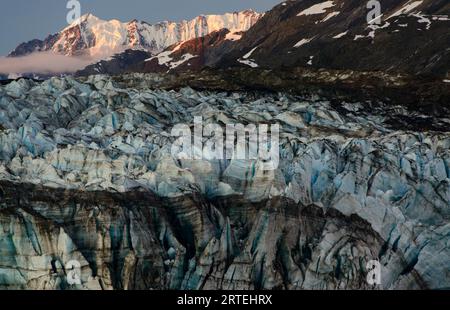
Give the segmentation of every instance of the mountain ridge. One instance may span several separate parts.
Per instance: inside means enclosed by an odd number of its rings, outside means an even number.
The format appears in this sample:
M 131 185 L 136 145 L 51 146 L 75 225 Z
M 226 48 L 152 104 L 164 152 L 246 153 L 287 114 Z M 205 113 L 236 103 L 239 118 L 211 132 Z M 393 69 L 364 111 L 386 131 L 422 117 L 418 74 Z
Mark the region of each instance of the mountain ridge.
M 202 45 L 201 51 L 197 48 L 202 41 L 209 41 L 209 37 L 192 39 L 179 46 L 175 45 L 169 46 L 160 54 L 163 61 L 150 65 L 144 61 L 140 64 L 133 63 L 122 72 L 164 72 L 200 70 L 209 67 L 220 69 L 239 67 L 245 67 L 280 70 L 294 67 L 333 70 L 352 70 L 364 72 L 384 72 L 437 77 L 443 80 L 449 80 L 450 56 L 449 41 L 450 3 L 439 0 L 435 1 L 421 0 L 412 2 L 405 0 L 386 0 L 382 2 L 384 11 L 379 24 L 368 24 L 366 18 L 368 11 L 366 5 L 354 0 L 345 1 L 339 0 L 332 1 L 309 0 L 305 1 L 285 1 L 264 14 L 251 28 L 238 34 L 231 32 L 226 36 L 233 39 L 222 45 L 226 38 L 221 38 L 208 45 Z M 79 75 L 93 74 L 92 70 L 80 70 Z M 190 55 L 192 61 L 186 62 L 185 55 Z M 181 62 L 189 65 L 170 66 Z M 108 74 L 107 70 L 100 73 Z
M 55 34 L 51 34 L 42 40 L 34 39 L 20 44 L 7 56 L 11 57 L 25 56 L 35 52 L 49 51 L 68 56 L 76 56 L 86 53 L 98 59 L 103 59 L 129 48 L 147 50 L 152 53 L 156 53 L 175 43 L 206 35 L 211 32 L 225 28 L 236 31 L 244 31 L 251 27 L 263 14 L 250 10 L 246 10 L 238 12 L 228 13 L 220 15 L 200 15 L 193 19 L 177 22 L 165 21 L 154 24 L 136 20 L 124 22 L 114 19 L 107 21 L 99 18 L 90 13 L 84 15 L 78 20 Z
M 239 61 L 252 50 L 250 59 L 257 65 L 264 68 L 279 68 L 297 66 L 334 69 L 348 69 L 364 71 L 384 71 L 447 76 L 450 65 L 450 51 L 448 43 L 450 39 L 449 24 L 450 5 L 449 1 L 433 0 L 408 1 L 404 0 L 381 0 L 382 14 L 380 24 L 368 24 L 366 18 L 369 12 L 365 3 L 355 0 L 339 0 L 329 1 L 307 0 L 305 1 L 287 1 L 276 6 L 261 18 L 258 23 L 243 35 L 242 39 L 237 42 L 234 49 L 217 61 L 217 67 L 241 66 L 246 65 Z M 327 2 L 330 6 L 310 14 L 302 13 Z

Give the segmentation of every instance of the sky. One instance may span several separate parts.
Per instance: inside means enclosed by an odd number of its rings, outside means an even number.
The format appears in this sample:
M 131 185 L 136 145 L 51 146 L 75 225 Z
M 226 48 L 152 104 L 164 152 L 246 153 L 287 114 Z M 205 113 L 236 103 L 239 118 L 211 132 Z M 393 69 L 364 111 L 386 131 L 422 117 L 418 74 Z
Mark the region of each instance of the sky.
M 150 23 L 154 23 L 165 20 L 178 21 L 185 19 L 191 19 L 201 14 L 219 14 L 247 9 L 253 9 L 260 12 L 267 11 L 282 0 L 80 0 L 82 14 L 91 13 L 102 19 L 117 19 L 125 22 L 135 19 L 142 20 Z M 1 0 L 0 7 L 0 56 L 5 56 L 19 44 L 34 39 L 43 39 L 48 35 L 57 32 L 67 26 L 66 17 L 68 11 L 66 7 L 68 0 Z

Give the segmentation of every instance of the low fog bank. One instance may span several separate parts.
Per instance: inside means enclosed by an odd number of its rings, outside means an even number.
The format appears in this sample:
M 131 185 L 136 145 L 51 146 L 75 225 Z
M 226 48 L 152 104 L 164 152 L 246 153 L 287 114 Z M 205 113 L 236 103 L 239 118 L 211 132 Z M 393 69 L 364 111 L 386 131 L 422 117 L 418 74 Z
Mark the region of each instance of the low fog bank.
M 26 56 L 18 57 L 0 57 L 0 74 L 11 75 L 30 73 L 50 74 L 63 73 L 72 73 L 84 68 L 96 61 L 90 57 L 71 57 L 55 54 L 51 52 L 38 52 Z

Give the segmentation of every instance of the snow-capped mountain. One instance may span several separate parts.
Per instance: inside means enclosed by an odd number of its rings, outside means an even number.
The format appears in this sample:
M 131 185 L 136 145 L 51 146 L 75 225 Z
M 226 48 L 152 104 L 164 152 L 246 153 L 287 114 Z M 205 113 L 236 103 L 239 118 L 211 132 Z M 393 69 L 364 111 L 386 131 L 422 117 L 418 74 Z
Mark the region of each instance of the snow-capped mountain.
M 369 72 L 381 71 L 385 72 L 437 77 L 442 81 L 450 81 L 450 51 L 448 42 L 450 42 L 450 3 L 446 0 L 385 0 L 382 5 L 383 9 L 379 24 L 368 24 L 366 17 L 369 11 L 365 3 L 357 0 L 336 0 L 332 1 L 318 0 L 288 1 L 281 3 L 265 14 L 253 27 L 243 32 L 214 32 L 205 37 L 197 38 L 170 46 L 162 52 L 137 65 L 135 55 L 121 55 L 121 63 L 126 66 L 118 66 L 108 62 L 85 69 L 79 74 L 86 75 L 99 73 L 114 74 L 122 72 L 157 72 L 190 71 L 207 67 L 223 69 L 238 67 L 268 69 L 305 68 L 309 69 L 350 70 Z
M 239 12 L 229 13 L 221 15 L 201 15 L 189 21 L 173 22 L 166 21 L 155 24 L 151 24 L 141 21 L 134 20 L 126 23 L 116 20 L 105 21 L 91 14 L 84 15 L 78 20 L 58 33 L 49 36 L 43 40 L 34 40 L 21 44 L 8 55 L 12 57 L 22 56 L 36 52 L 50 51 L 67 56 L 87 55 L 97 59 L 101 59 L 123 51 L 127 49 L 144 49 L 152 53 L 160 52 L 172 44 L 204 36 L 212 32 L 225 28 L 235 32 L 248 30 L 263 15 L 252 10 L 247 10 Z

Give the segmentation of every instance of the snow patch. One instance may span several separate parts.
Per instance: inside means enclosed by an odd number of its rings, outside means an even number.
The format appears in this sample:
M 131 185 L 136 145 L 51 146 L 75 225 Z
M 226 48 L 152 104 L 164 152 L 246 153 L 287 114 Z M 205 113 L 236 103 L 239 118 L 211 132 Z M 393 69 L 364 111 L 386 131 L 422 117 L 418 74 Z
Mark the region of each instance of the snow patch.
M 364 35 L 355 35 L 354 40 L 355 41 L 359 40 L 360 39 L 366 38 L 366 36 Z
M 246 59 L 238 59 L 237 61 L 240 63 L 247 65 L 253 68 L 259 67 L 259 65 L 252 60 Z
M 336 12 L 332 12 L 327 15 L 321 22 L 325 22 L 330 19 L 340 14 L 340 11 L 334 11 Z
M 242 59 L 240 59 L 236 60 L 240 63 L 247 65 L 253 68 L 258 67 L 258 64 L 252 59 L 248 59 L 258 47 L 257 45 L 256 47 L 255 47 L 242 57 Z
M 172 61 L 169 65 L 170 69 L 174 69 L 175 68 L 182 64 L 191 59 L 194 58 L 198 57 L 198 55 L 193 55 L 189 53 L 187 53 L 182 56 L 180 60 L 173 62 Z
M 248 59 L 258 47 L 258 46 L 254 48 L 242 57 L 244 58 L 242 59 Z
M 430 18 L 426 17 L 426 15 L 425 15 L 420 12 L 419 13 L 411 14 L 409 15 L 416 17 L 418 19 L 418 23 L 425 23 L 426 25 L 426 29 L 429 30 L 431 26 L 431 22 Z
M 236 60 L 240 63 L 250 66 L 250 67 L 254 68 L 258 67 L 258 64 L 252 59 L 248 59 L 258 47 L 259 46 L 255 47 L 242 57 L 242 59 L 240 59 Z
M 387 18 L 388 19 L 404 14 L 406 14 L 410 12 L 419 6 L 424 2 L 422 0 L 420 1 L 415 1 L 404 6 L 399 10 L 394 13 Z
M 333 39 L 338 39 L 344 37 L 346 34 L 347 36 L 348 31 L 346 31 L 341 33 L 340 33 L 334 36 Z
M 165 51 L 158 54 L 157 55 L 147 59 L 144 61 L 146 62 L 150 61 L 156 58 L 158 60 L 158 64 L 161 65 L 166 65 L 173 60 L 170 56 L 171 55 L 176 51 L 179 50 L 182 44 L 183 43 L 180 43 L 171 50 Z
M 297 48 L 306 44 L 307 44 L 313 40 L 315 38 L 311 38 L 307 39 L 303 39 L 298 42 L 293 46 L 296 48 Z
M 240 40 L 242 37 L 242 35 L 238 33 L 234 32 L 230 32 L 226 35 L 225 40 L 236 41 Z
M 376 24 L 371 24 L 366 28 L 370 29 L 370 32 L 366 35 L 355 35 L 354 40 L 355 41 L 360 40 L 358 39 L 369 38 L 374 39 L 377 30 L 386 28 L 390 26 L 390 23 L 388 22 L 384 22 L 386 23 L 381 26 L 380 26 Z
M 328 1 L 314 5 L 303 11 L 298 14 L 297 16 L 304 16 L 320 14 L 326 13 L 326 9 L 330 8 L 334 6 L 334 1 Z
M 161 53 L 160 53 L 156 56 L 149 58 L 145 60 L 147 62 L 152 60 L 156 58 L 158 60 L 158 64 L 160 65 L 164 65 L 173 60 L 171 59 L 173 58 L 169 57 L 173 52 L 174 51 L 166 51 Z
M 173 69 L 193 58 L 198 57 L 197 55 L 193 55 L 189 53 L 185 54 L 177 61 L 173 61 L 173 57 L 169 57 L 176 51 L 179 50 L 182 44 L 183 43 L 181 43 L 176 46 L 175 46 L 173 50 L 167 51 L 162 52 L 155 56 L 145 60 L 147 62 L 157 58 L 159 66 L 160 65 L 164 65 L 170 68 L 171 69 Z
M 14 80 L 22 77 L 22 75 L 17 73 L 10 73 L 7 78 L 11 80 Z
M 441 21 L 450 21 L 450 20 L 449 16 L 445 15 L 433 15 L 431 16 L 432 20 Z
M 373 39 L 375 38 L 375 33 L 377 30 L 386 28 L 390 26 L 390 23 L 388 22 L 387 21 L 384 25 L 380 26 L 376 24 L 372 24 L 367 27 L 371 29 L 367 37 L 369 37 Z

